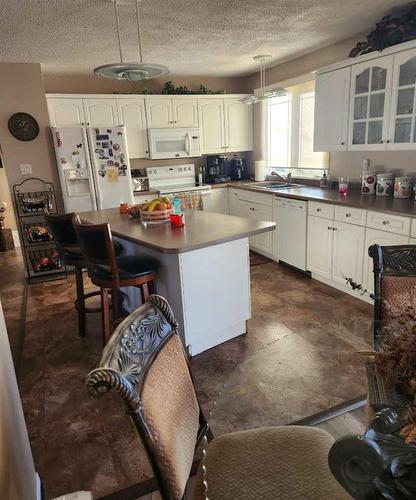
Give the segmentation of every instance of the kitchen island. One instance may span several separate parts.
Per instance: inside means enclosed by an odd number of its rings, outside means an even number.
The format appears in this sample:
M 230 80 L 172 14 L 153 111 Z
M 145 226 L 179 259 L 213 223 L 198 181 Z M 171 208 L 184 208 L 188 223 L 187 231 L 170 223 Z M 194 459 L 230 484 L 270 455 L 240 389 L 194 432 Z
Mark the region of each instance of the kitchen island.
M 275 229 L 275 222 L 260 222 L 234 216 L 198 211 L 185 211 L 185 227 L 172 229 L 169 223 L 146 227 L 128 215 L 121 215 L 118 209 L 108 209 L 82 213 L 80 216 L 83 221 L 94 224 L 109 222 L 113 235 L 120 239 L 128 254 L 148 255 L 157 259 L 161 266 L 156 279 L 156 292 L 168 299 L 179 323 L 179 333 L 190 355 L 195 355 L 246 332 L 246 321 L 251 317 L 250 271 L 248 237 Z M 132 289 L 128 289 L 129 303 L 127 307 L 130 311 L 139 305 L 138 298 L 139 294 L 132 295 Z

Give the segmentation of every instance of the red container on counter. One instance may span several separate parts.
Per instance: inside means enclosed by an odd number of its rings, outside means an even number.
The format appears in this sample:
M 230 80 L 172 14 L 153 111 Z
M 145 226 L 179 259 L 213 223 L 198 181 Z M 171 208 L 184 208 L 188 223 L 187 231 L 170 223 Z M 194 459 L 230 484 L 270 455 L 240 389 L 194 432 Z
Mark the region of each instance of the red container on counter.
M 171 226 L 172 228 L 176 228 L 183 227 L 184 225 L 184 214 L 182 213 L 178 214 L 172 213 L 170 216 Z

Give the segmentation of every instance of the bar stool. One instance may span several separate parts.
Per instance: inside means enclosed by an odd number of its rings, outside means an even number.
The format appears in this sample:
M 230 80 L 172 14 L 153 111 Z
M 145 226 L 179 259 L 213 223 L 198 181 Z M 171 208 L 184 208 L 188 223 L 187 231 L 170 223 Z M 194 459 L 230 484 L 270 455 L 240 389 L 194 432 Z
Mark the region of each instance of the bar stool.
M 83 280 L 83 269 L 87 267 L 86 262 L 82 254 L 72 220 L 75 214 L 71 213 L 62 215 L 44 215 L 50 231 L 53 236 L 62 259 L 66 265 L 74 267 L 76 286 L 76 299 L 74 304 L 78 314 L 78 321 L 79 335 L 84 338 L 86 334 L 86 313 L 91 313 L 100 312 L 102 308 L 97 308 L 87 307 L 85 303 L 87 299 L 101 294 L 99 290 L 85 294 Z
M 159 265 L 158 261 L 152 257 L 135 255 L 116 256 L 110 227 L 108 223 L 94 225 L 81 223 L 79 216 L 75 216 L 73 220 L 74 227 L 78 238 L 79 244 L 86 261 L 91 282 L 100 288 L 102 308 L 103 334 L 103 340 L 104 346 L 111 334 L 113 324 L 117 323 L 121 316 L 120 288 L 132 286 L 140 288 L 141 298 L 143 303 L 150 294 L 154 293 L 154 282 Z M 108 293 L 111 292 L 112 302 L 113 322 L 110 324 L 109 299 Z

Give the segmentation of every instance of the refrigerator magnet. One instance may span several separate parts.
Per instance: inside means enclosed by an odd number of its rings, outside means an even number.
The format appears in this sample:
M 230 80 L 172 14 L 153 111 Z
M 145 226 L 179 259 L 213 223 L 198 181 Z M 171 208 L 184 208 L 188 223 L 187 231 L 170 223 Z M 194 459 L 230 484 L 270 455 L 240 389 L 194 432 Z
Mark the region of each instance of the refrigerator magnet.
M 109 141 L 103 141 L 102 144 L 101 144 L 103 148 L 107 149 L 111 146 L 110 145 Z
M 117 143 L 114 143 L 113 145 L 113 149 L 117 151 L 120 147 L 121 146 Z
M 110 134 L 112 133 L 112 130 L 111 129 L 107 129 L 107 133 Z
M 114 183 L 118 182 L 118 169 L 114 167 L 110 167 L 106 169 L 107 178 L 107 182 L 110 183 Z
M 114 166 L 114 162 L 112 160 L 108 160 L 107 162 L 107 166 L 109 167 L 113 167 Z
M 106 172 L 105 169 L 99 169 L 98 172 L 99 175 L 104 178 L 106 176 Z
M 114 150 L 110 149 L 108 151 L 109 156 L 112 157 L 113 157 L 113 151 Z
M 124 165 L 124 164 L 118 167 L 118 175 L 122 176 L 126 176 L 127 169 L 127 165 Z
M 117 134 L 118 136 L 122 136 L 124 134 L 120 131 L 118 131 Z
M 114 164 L 115 167 L 119 167 L 120 165 L 121 164 L 117 161 L 115 161 Z

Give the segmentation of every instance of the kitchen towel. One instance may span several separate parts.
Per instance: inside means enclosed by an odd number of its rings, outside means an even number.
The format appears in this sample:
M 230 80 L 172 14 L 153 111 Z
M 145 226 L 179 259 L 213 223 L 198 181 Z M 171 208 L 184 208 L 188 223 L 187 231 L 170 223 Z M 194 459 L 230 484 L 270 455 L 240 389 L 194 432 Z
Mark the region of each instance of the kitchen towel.
M 264 181 L 265 179 L 265 171 L 266 161 L 262 160 L 259 160 L 255 161 L 255 181 Z
M 190 209 L 197 210 L 202 210 L 203 207 L 202 202 L 202 197 L 201 192 L 187 192 L 183 193 L 179 193 L 174 196 L 181 200 L 181 208 L 184 210 Z

